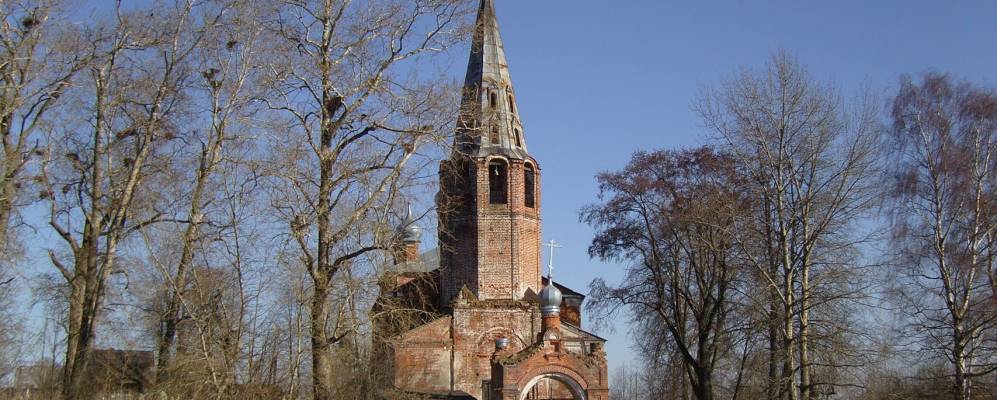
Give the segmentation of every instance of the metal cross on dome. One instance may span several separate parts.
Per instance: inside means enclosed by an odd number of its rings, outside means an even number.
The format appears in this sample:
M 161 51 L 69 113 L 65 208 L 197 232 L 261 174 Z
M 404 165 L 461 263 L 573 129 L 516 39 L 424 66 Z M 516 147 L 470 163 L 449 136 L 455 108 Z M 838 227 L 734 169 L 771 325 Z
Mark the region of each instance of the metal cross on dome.
M 553 239 L 548 242 L 542 245 L 550 249 L 550 254 L 548 260 L 548 278 L 552 283 L 553 271 L 553 260 L 554 252 L 555 248 L 561 248 L 564 246 L 559 245 Z

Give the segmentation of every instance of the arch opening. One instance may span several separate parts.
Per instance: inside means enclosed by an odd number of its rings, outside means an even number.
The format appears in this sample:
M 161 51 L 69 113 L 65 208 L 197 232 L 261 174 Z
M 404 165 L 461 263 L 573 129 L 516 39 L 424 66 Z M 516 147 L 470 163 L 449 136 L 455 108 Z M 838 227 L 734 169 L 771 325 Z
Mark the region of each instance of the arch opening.
M 489 163 L 488 175 L 489 177 L 489 203 L 494 204 L 507 204 L 508 200 L 508 168 L 505 162 L 494 160 Z
M 523 182 L 524 196 L 524 203 L 527 208 L 535 208 L 535 194 L 536 190 L 535 185 L 535 171 L 531 165 L 527 164 L 524 169 L 524 178 Z
M 567 375 L 560 373 L 548 373 L 534 376 L 524 387 L 519 398 L 521 400 L 587 400 L 585 392 L 581 385 L 574 379 Z

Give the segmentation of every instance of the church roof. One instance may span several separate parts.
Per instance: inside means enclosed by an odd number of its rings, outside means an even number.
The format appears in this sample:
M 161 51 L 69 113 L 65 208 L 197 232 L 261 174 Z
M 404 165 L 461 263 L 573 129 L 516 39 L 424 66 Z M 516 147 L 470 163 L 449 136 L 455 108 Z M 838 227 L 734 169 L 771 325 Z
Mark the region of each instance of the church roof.
M 511 79 L 498 24 L 493 0 L 482 0 L 480 4 L 473 36 L 471 52 L 465 79 L 465 86 L 479 85 L 484 81 L 511 84 Z
M 579 327 L 573 325 L 562 320 L 561 328 L 566 331 L 572 334 L 576 337 L 585 341 L 595 341 L 606 342 L 606 339 L 598 336 L 590 332 L 584 330 Z
M 563 297 L 578 297 L 584 299 L 586 296 L 565 286 L 561 284 L 554 280 L 554 286 L 560 290 Z M 542 277 L 542 285 L 548 285 L 549 277 Z
M 479 157 L 491 155 L 503 155 L 511 158 L 524 159 L 531 158 L 527 152 L 523 130 L 516 103 L 511 77 L 500 34 L 493 0 L 481 0 L 474 31 L 465 82 L 457 140 L 461 151 L 468 155 Z
M 402 274 L 410 273 L 413 274 L 433 272 L 439 268 L 439 251 L 438 247 L 420 254 L 419 261 L 410 261 L 392 265 L 387 268 L 392 272 Z

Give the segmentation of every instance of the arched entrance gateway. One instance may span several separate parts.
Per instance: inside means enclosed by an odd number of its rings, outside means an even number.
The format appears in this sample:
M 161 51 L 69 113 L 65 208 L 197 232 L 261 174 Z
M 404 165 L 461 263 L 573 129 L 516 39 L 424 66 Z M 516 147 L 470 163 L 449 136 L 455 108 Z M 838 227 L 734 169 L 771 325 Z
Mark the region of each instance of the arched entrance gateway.
M 535 376 L 524 385 L 519 400 L 586 400 L 585 391 L 580 383 L 568 375 L 560 373 L 548 373 Z
M 600 342 L 595 342 L 588 348 L 576 348 L 569 339 L 570 327 L 561 325 L 559 309 L 562 299 L 561 291 L 549 283 L 539 294 L 542 318 L 542 329 L 535 343 L 524 349 L 515 352 L 509 345 L 509 340 L 504 338 L 496 340 L 495 352 L 492 357 L 491 395 L 486 399 L 495 400 L 608 400 L 608 388 L 605 353 Z

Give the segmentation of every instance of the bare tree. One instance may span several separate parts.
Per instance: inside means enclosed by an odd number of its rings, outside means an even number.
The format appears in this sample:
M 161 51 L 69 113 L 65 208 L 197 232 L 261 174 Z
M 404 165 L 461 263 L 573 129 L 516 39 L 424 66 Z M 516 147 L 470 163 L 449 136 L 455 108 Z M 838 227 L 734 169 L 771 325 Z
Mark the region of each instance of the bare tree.
M 951 364 L 953 380 L 952 395 L 957 399 L 973 399 L 974 380 L 997 370 L 996 344 L 997 309 L 994 305 L 995 231 L 997 224 L 994 199 L 997 186 L 997 95 L 993 90 L 955 82 L 945 74 L 928 73 L 918 83 L 909 77 L 902 78 L 900 88 L 892 104 L 893 129 L 889 133 L 892 188 L 886 194 L 893 207 L 894 242 L 907 280 L 898 285 L 903 308 L 913 317 L 914 329 L 925 348 L 941 351 Z
M 332 346 L 358 331 L 353 289 L 347 278 L 353 267 L 375 253 L 389 248 L 394 230 L 389 218 L 401 191 L 412 176 L 412 160 L 424 144 L 438 142 L 453 120 L 452 102 L 444 86 L 418 79 L 405 66 L 413 66 L 426 56 L 440 52 L 465 36 L 465 1 L 437 0 L 360 2 L 321 0 L 283 3 L 269 25 L 275 37 L 273 71 L 268 84 L 272 94 L 265 100 L 288 123 L 275 130 L 274 141 L 275 210 L 285 225 L 311 282 L 310 323 L 312 394 L 315 399 L 334 399 L 335 364 Z
M 738 249 L 734 236 L 738 231 L 738 223 L 749 205 L 732 158 L 707 148 L 681 152 L 637 153 L 623 172 L 599 174 L 601 204 L 586 207 L 581 218 L 598 229 L 589 251 L 591 255 L 613 260 L 624 260 L 631 263 L 621 287 L 610 288 L 600 279 L 591 284 L 593 300 L 590 310 L 611 310 L 620 305 L 629 307 L 638 320 L 658 321 L 668 333 L 667 339 L 681 359 L 695 398 L 705 400 L 715 398 L 714 377 L 718 360 L 724 355 L 729 332 L 731 303 L 737 290 Z
M 16 309 L 15 305 L 16 298 L 14 297 L 15 291 L 0 284 L 0 382 L 6 382 L 15 370 L 24 350 L 23 336 L 24 330 L 19 317 L 11 311 Z M 13 276 L 8 277 L 4 270 L 0 268 L 0 282 L 13 282 Z
M 847 105 L 832 86 L 815 83 L 787 53 L 778 53 L 761 73 L 754 73 L 746 70 L 707 93 L 697 107 L 705 122 L 735 159 L 750 185 L 756 212 L 755 228 L 737 236 L 763 286 L 769 289 L 769 298 L 762 300 L 760 305 L 769 309 L 770 398 L 812 399 L 822 390 L 830 391 L 835 382 L 815 381 L 814 340 L 831 339 L 846 333 L 835 329 L 844 325 L 813 326 L 815 321 L 835 321 L 829 315 L 847 299 L 861 296 L 863 289 L 855 277 L 855 258 L 860 244 L 868 240 L 856 226 L 875 198 L 873 187 L 877 170 L 873 156 L 876 129 L 875 108 L 863 98 L 852 108 Z M 824 360 L 827 366 L 843 365 L 832 360 Z M 835 313 L 835 318 L 848 316 Z
M 44 150 L 39 139 L 35 134 L 55 105 L 72 78 L 84 64 L 78 57 L 78 53 L 64 51 L 66 43 L 58 40 L 61 18 L 58 1 L 40 0 L 5 1 L 0 6 L 0 111 L 0 137 L 2 145 L 0 156 L 0 266 L 8 262 L 7 258 L 14 252 L 10 229 L 17 209 L 29 199 L 24 196 L 30 185 L 24 174 L 32 156 Z
M 258 4 L 251 2 L 223 2 L 208 11 L 211 21 L 205 25 L 205 40 L 200 41 L 192 58 L 201 71 L 201 81 L 191 86 L 197 112 L 205 116 L 204 129 L 195 131 L 188 141 L 193 143 L 186 152 L 188 163 L 183 163 L 174 182 L 177 186 L 175 192 L 184 194 L 184 199 L 176 199 L 185 206 L 176 219 L 183 222 L 180 237 L 180 253 L 174 266 L 163 270 L 167 272 L 164 278 L 169 294 L 161 319 L 157 355 L 157 382 L 165 382 L 171 369 L 171 360 L 177 338 L 177 327 L 183 317 L 183 292 L 188 285 L 188 275 L 193 267 L 194 259 L 207 243 L 217 243 L 234 237 L 219 232 L 237 230 L 237 225 L 244 216 L 229 215 L 227 206 L 236 198 L 224 199 L 228 193 L 235 196 L 246 195 L 222 190 L 227 182 L 243 178 L 236 176 L 240 166 L 249 163 L 235 151 L 228 151 L 230 146 L 239 147 L 250 138 L 248 134 L 234 135 L 232 129 L 251 130 L 252 99 L 258 96 L 252 81 L 258 73 L 261 54 L 256 44 L 262 31 L 253 10 Z M 211 214 L 219 214 L 218 221 L 212 220 Z M 253 189 L 254 185 L 246 185 L 244 190 Z M 209 232 L 203 232 L 205 226 L 209 226 Z
M 625 364 L 616 368 L 613 372 L 611 380 L 611 398 L 617 400 L 636 400 L 649 398 L 641 374 L 633 368 Z
M 67 338 L 63 393 L 68 400 L 78 397 L 94 340 L 109 276 L 116 271 L 119 247 L 138 229 L 166 218 L 156 210 L 157 195 L 143 189 L 158 177 L 170 158 L 162 151 L 167 143 L 179 135 L 175 119 L 184 104 L 183 84 L 190 74 L 186 61 L 201 38 L 191 2 L 177 2 L 175 6 L 156 9 L 150 15 L 116 9 L 114 18 L 77 32 L 83 43 L 79 48 L 93 60 L 87 67 L 86 79 L 81 79 L 74 93 L 76 107 L 52 131 L 42 176 L 45 188 L 40 195 L 50 203 L 50 226 L 66 244 L 67 251 L 50 250 L 50 259 L 68 286 L 66 326 Z

